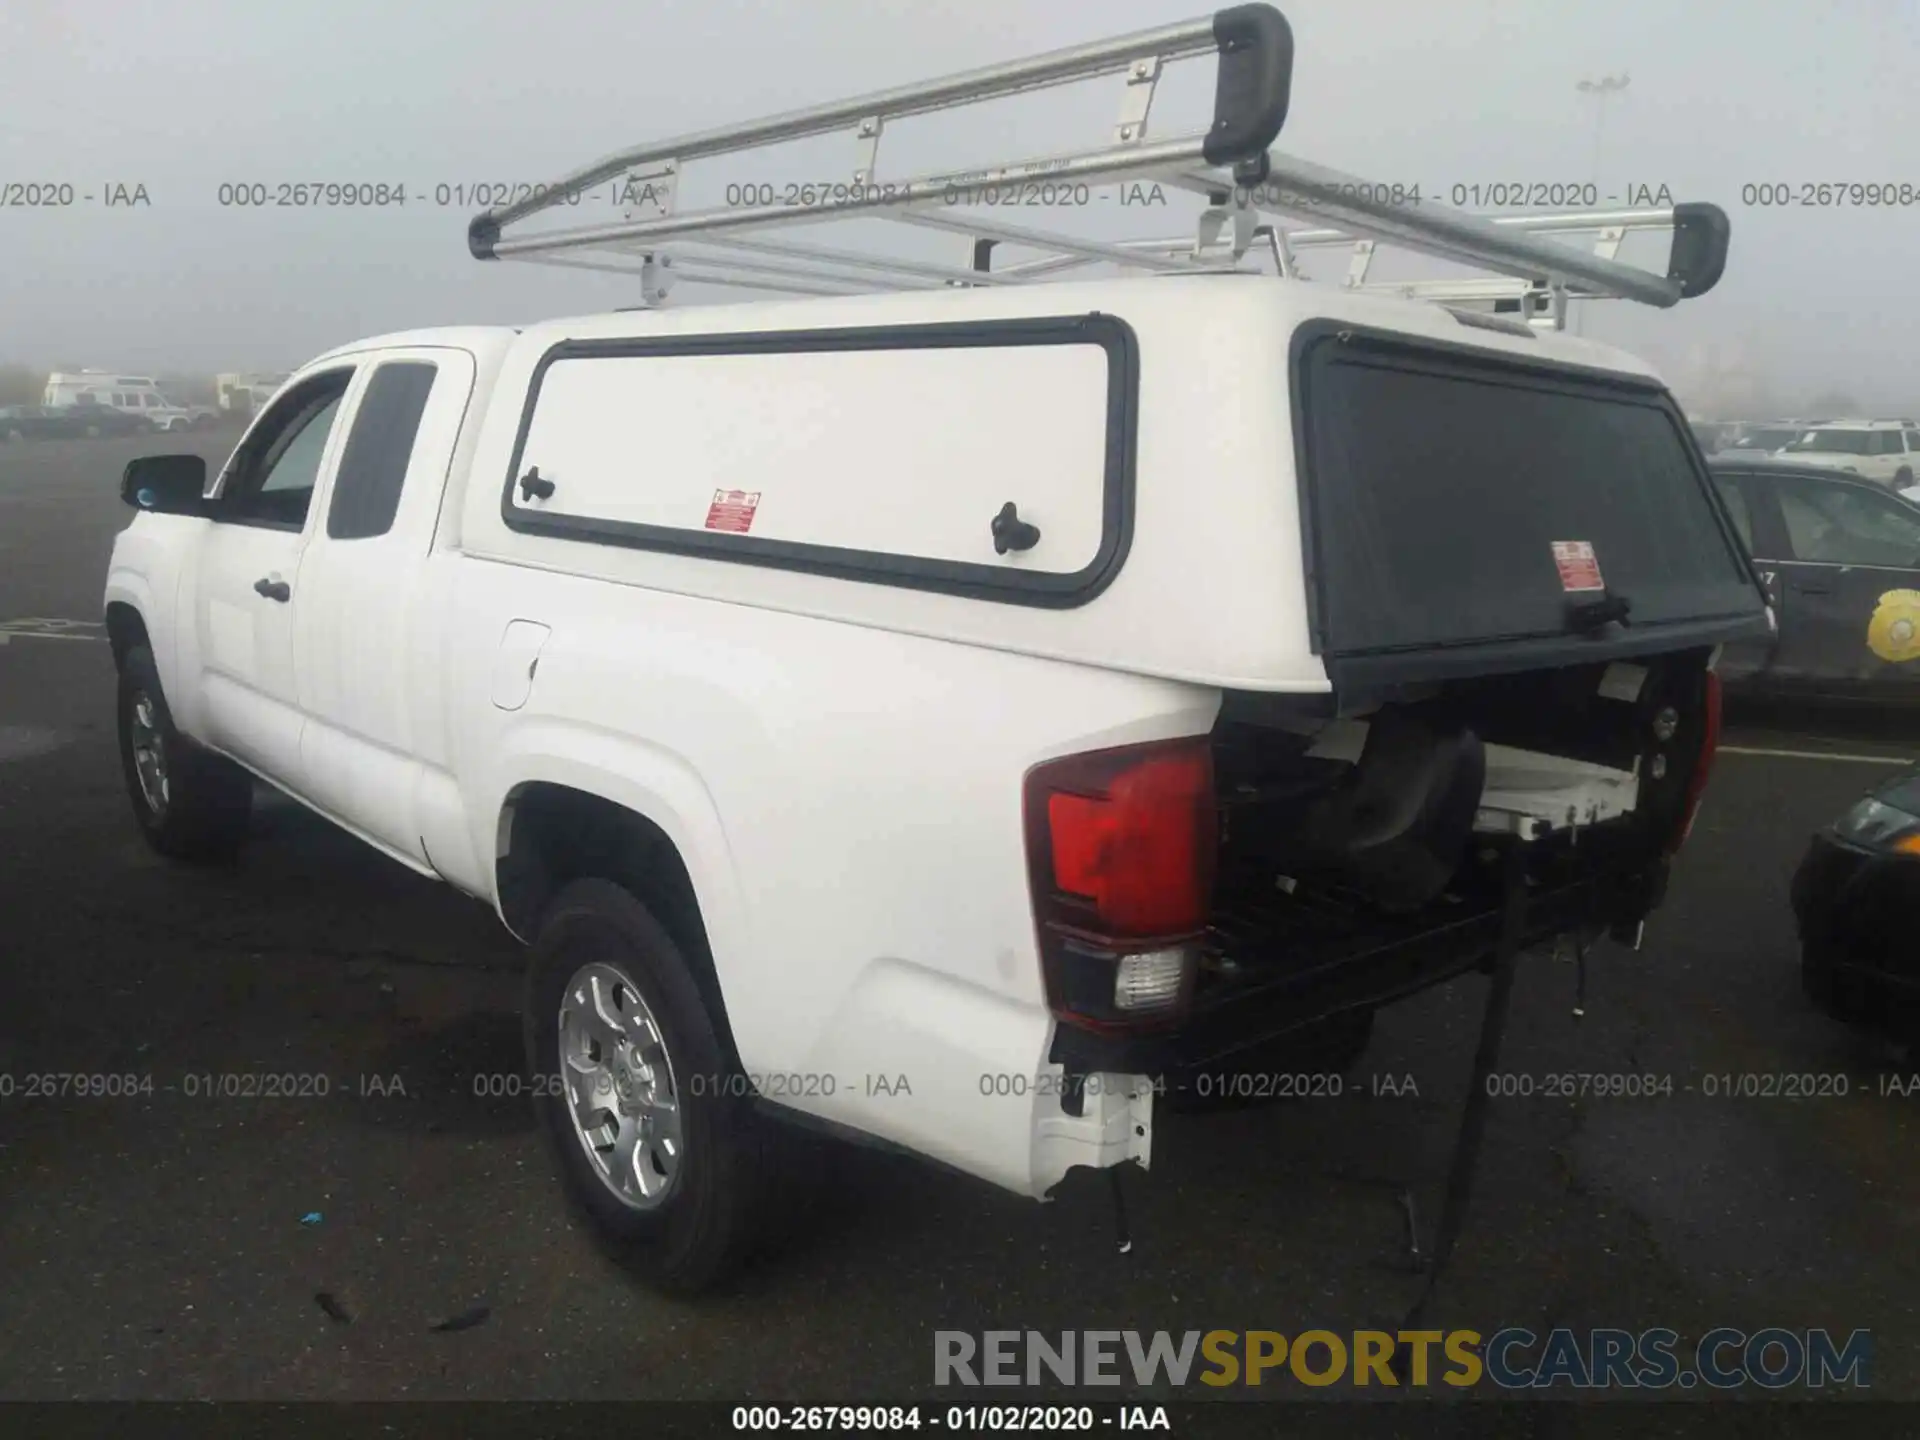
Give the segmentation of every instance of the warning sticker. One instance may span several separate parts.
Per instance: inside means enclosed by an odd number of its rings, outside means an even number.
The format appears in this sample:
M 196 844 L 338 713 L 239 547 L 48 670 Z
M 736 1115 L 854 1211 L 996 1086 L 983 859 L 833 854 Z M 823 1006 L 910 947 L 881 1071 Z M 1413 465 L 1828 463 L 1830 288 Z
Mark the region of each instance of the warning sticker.
M 759 492 L 746 492 L 738 490 L 715 490 L 705 523 L 705 529 L 742 534 L 749 532 L 761 496 Z
M 1605 587 L 1593 546 L 1589 542 L 1579 541 L 1551 541 L 1555 561 L 1564 591 L 1571 592 L 1603 591 Z

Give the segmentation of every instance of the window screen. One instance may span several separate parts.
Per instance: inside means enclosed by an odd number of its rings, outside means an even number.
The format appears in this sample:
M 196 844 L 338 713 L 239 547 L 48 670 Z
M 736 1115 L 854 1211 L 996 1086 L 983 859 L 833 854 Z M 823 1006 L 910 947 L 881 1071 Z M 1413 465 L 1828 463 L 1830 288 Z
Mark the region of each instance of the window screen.
M 374 371 L 361 401 L 341 460 L 328 515 L 327 536 L 339 540 L 370 538 L 387 533 L 394 520 L 419 425 L 438 369 L 429 362 L 408 361 L 384 363 Z

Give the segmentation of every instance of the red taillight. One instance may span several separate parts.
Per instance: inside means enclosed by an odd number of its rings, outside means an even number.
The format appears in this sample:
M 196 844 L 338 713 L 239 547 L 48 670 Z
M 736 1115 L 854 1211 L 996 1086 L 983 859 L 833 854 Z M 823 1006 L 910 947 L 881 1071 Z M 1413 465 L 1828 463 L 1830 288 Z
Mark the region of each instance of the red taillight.
M 1718 673 L 1710 669 L 1704 673 L 1703 708 L 1700 747 L 1689 783 L 1686 800 L 1679 825 L 1668 847 L 1668 854 L 1677 852 L 1689 836 L 1700 806 L 1717 751 L 1722 719 L 1722 684 Z
M 1109 779 L 1103 794 L 1049 793 L 1047 807 L 1054 884 L 1061 892 L 1091 902 L 1100 930 L 1113 935 L 1152 936 L 1196 930 L 1205 922 L 1213 849 L 1213 796 L 1210 752 L 1202 748 L 1143 759 Z
M 1211 743 L 1205 736 L 1073 756 L 1037 767 L 1027 778 L 1025 801 L 1030 872 L 1050 1004 L 1063 1019 L 1100 1028 L 1165 1021 L 1184 1003 L 1197 950 L 1175 965 L 1175 954 L 1191 946 L 1205 928 L 1211 901 L 1217 834 Z

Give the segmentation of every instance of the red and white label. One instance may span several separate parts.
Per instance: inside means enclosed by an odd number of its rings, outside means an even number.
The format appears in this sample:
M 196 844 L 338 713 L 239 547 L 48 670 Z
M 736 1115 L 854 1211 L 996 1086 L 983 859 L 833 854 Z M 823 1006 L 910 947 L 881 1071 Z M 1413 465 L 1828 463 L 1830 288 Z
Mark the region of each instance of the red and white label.
M 746 492 L 738 490 L 716 490 L 705 523 L 705 528 L 709 530 L 743 534 L 749 532 L 760 498 L 760 492 Z
M 1585 541 L 1551 541 L 1555 561 L 1564 591 L 1571 592 L 1604 591 L 1605 586 L 1593 546 Z

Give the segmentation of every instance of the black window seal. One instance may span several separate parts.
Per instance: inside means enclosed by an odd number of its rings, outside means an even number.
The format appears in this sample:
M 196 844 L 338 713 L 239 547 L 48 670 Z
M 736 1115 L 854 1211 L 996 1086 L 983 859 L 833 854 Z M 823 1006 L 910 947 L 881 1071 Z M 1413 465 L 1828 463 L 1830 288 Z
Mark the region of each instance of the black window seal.
M 1116 316 L 1096 312 L 1082 315 L 948 323 L 739 332 L 558 342 L 541 357 L 531 379 L 501 496 L 501 519 L 512 532 L 740 563 L 962 597 L 1044 608 L 1076 608 L 1093 600 L 1115 580 L 1130 550 L 1134 523 L 1139 369 L 1137 340 L 1130 326 Z M 1096 344 L 1108 357 L 1108 376 L 1101 540 L 1090 564 L 1072 573 L 1037 573 L 984 564 L 568 515 L 542 514 L 516 504 L 514 493 L 546 370 L 563 360 L 651 356 L 802 353 L 960 348 L 1004 348 L 1054 344 Z M 983 535 L 992 515 L 980 517 Z
M 1321 658 L 1337 691 L 1343 688 L 1337 669 L 1373 680 L 1375 671 L 1439 676 L 1477 673 L 1497 651 L 1567 655 L 1563 663 L 1585 663 L 1579 656 L 1595 642 L 1542 636 L 1336 655 L 1328 650 L 1317 486 L 1311 454 L 1310 377 L 1315 352 L 1326 343 L 1356 340 L 1404 359 L 1403 369 L 1419 373 L 1467 369 L 1494 373 L 1533 388 L 1591 396 L 1598 391 L 1660 410 L 1675 430 L 1726 545 L 1748 578 L 1762 606 L 1767 603 L 1755 564 L 1713 482 L 1709 467 L 1685 416 L 1664 383 L 1653 377 L 1624 374 L 1557 358 L 1523 356 L 1320 317 L 1298 325 L 1289 346 L 1289 384 L 1308 626 L 1312 653 Z M 1655 648 L 1673 647 L 1686 632 L 1705 634 L 1749 625 L 1742 617 L 1704 618 L 1641 628 L 1632 643 L 1610 642 L 1609 654 L 1648 648 L 1662 634 L 1668 637 Z

